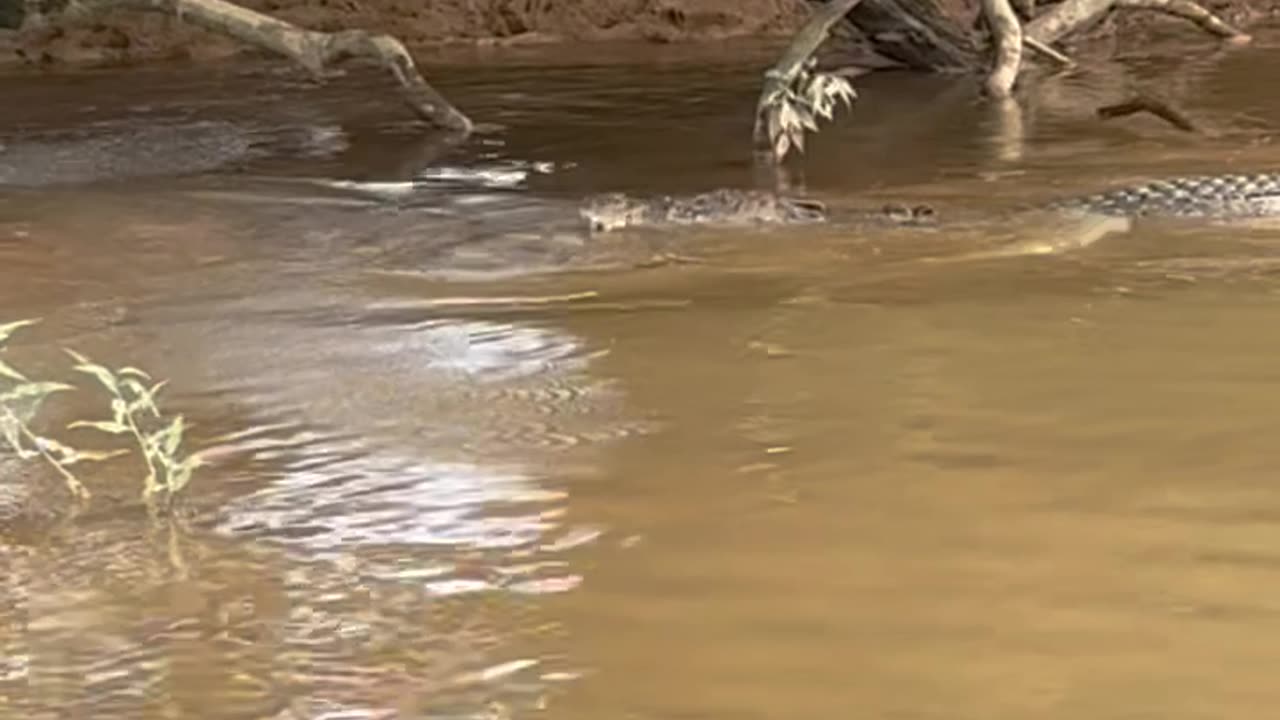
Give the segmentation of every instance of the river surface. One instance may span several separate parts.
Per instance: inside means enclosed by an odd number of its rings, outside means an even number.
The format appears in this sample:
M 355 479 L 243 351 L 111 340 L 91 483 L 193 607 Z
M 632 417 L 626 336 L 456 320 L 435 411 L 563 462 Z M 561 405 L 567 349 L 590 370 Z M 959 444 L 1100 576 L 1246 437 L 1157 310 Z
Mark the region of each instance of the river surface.
M 43 318 L 11 339 L 4 360 L 41 379 L 75 380 L 83 389 L 51 399 L 40 426 L 61 438 L 101 447 L 102 437 L 58 430 L 70 419 L 104 416 L 102 397 L 73 373 L 63 347 L 169 379 L 160 406 L 187 418 L 189 447 L 210 453 L 189 488 L 185 529 L 148 523 L 136 456 L 78 469 L 95 496 L 89 509 L 60 525 L 5 533 L 0 611 L 0 716 L 121 719 L 589 718 L 1200 719 L 1268 717 L 1280 700 L 1280 333 L 1280 229 L 1152 221 L 1073 254 L 926 263 L 1043 231 L 990 220 L 916 231 L 835 227 L 627 234 L 589 244 L 558 228 L 574 198 L 594 191 L 679 192 L 751 185 L 750 112 L 770 48 L 734 48 L 675 57 L 521 58 L 427 68 L 443 90 L 486 128 L 464 147 L 445 151 L 422 137 L 382 78 L 358 72 L 317 88 L 268 63 L 0 78 L 0 321 Z M 812 140 L 796 185 L 833 205 L 930 202 L 946 213 L 990 211 L 1164 174 L 1280 169 L 1280 97 L 1258 79 L 1280 76 L 1280 34 L 1260 32 L 1254 46 L 1223 54 L 1196 40 L 1044 81 L 1021 118 L 994 113 L 966 79 L 883 74 L 860 78 L 857 108 Z M 1145 117 L 1099 122 L 1091 111 L 1140 84 L 1160 87 L 1213 132 L 1192 137 Z M 9 485 L 57 477 L 8 458 L 0 467 Z

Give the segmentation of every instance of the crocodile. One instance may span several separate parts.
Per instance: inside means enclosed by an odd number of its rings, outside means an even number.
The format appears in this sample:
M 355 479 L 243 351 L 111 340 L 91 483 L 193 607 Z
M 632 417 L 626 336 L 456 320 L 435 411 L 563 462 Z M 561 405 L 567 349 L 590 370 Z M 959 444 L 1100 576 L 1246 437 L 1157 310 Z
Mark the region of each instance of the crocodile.
M 1047 209 L 1065 211 L 1081 211 L 1101 215 L 1133 217 L 1154 216 L 1229 219 L 1243 219 L 1280 216 L 1280 173 L 1256 173 L 1183 176 L 1162 179 L 1050 202 L 1045 205 Z
M 1056 229 L 1063 230 L 1012 244 L 1004 248 L 965 255 L 957 259 L 1055 253 L 1083 248 L 1110 234 L 1128 231 L 1137 217 L 1159 217 L 1240 220 L 1280 217 L 1280 173 L 1179 176 L 1081 195 L 1057 199 L 1012 211 L 1009 217 L 1052 220 Z M 822 223 L 830 219 L 826 206 L 818 201 L 762 191 L 721 189 L 689 196 L 635 197 L 615 192 L 588 197 L 580 207 L 580 215 L 593 233 L 610 232 L 626 228 L 689 225 L 733 226 Z M 890 203 L 881 208 L 854 212 L 855 221 L 878 220 L 890 225 L 938 225 L 937 213 L 931 206 Z M 1075 223 L 1070 226 L 1061 226 L 1060 221 Z
M 964 260 L 1042 254 L 1054 254 L 1086 247 L 1109 235 L 1128 232 L 1136 219 L 1145 217 L 1190 218 L 1221 221 L 1241 221 L 1280 217 L 1280 174 L 1257 173 L 1183 176 L 1154 180 L 1093 193 L 1054 200 L 1023 211 L 1029 219 L 1046 221 L 1055 231 L 1017 242 L 1003 248 L 976 252 L 949 259 Z
M 804 224 L 825 222 L 829 215 L 826 205 L 818 200 L 788 196 L 764 191 L 721 189 L 686 196 L 635 197 L 622 193 L 608 193 L 590 196 L 581 205 L 579 213 L 593 232 L 609 232 L 625 228 L 689 225 L 742 226 L 768 224 Z M 932 220 L 934 213 L 931 207 L 924 205 L 911 207 L 897 203 L 889 203 L 880 208 L 859 213 L 860 219 L 879 219 L 896 224 L 923 224 Z
M 1053 200 L 1031 209 L 1125 217 L 1158 216 L 1216 218 L 1248 218 L 1280 216 L 1280 173 L 1259 173 L 1186 176 L 1167 178 L 1069 198 Z M 597 233 L 638 226 L 707 224 L 726 225 L 815 223 L 827 220 L 827 208 L 819 201 L 763 191 L 722 189 L 686 196 L 633 197 L 622 193 L 608 193 L 587 197 L 579 213 Z M 935 211 L 925 204 L 911 207 L 893 202 L 874 212 L 888 219 L 910 224 L 933 220 Z
M 594 232 L 608 232 L 624 228 L 681 225 L 713 225 L 736 226 L 767 224 L 804 224 L 825 222 L 830 214 L 824 203 L 813 199 L 794 197 L 762 191 L 723 189 L 687 196 L 661 196 L 650 198 L 635 197 L 620 193 L 608 193 L 587 197 L 580 209 L 580 215 Z M 922 205 L 913 207 L 891 202 L 879 209 L 861 213 L 870 218 L 882 218 L 891 222 L 909 224 L 928 222 L 933 216 L 932 208 Z

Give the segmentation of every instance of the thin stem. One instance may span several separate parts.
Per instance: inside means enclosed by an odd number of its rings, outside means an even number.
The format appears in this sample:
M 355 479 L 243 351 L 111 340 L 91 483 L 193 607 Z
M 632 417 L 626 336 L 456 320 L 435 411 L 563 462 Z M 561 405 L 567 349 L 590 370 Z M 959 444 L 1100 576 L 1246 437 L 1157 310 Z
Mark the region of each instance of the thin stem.
M 86 500 L 91 497 L 90 491 L 69 471 L 65 468 L 59 460 L 51 455 L 44 446 L 41 438 L 33 433 L 13 412 L 8 406 L 3 407 L 7 420 L 12 421 L 22 434 L 32 445 L 35 449 L 63 478 L 70 492 L 79 499 Z

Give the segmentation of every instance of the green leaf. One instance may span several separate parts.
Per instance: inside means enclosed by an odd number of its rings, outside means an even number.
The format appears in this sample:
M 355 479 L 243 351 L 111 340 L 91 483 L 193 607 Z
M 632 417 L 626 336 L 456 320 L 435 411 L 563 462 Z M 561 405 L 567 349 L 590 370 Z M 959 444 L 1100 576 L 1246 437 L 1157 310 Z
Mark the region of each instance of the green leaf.
M 170 492 L 175 493 L 180 492 L 189 482 L 194 470 L 204 465 L 203 459 L 198 455 L 192 455 L 179 465 L 173 474 L 171 479 Z
M 151 376 L 143 370 L 130 366 L 126 366 L 118 370 L 118 374 L 122 376 L 134 376 L 146 380 L 150 380 Z
M 77 421 L 70 423 L 67 427 L 68 429 L 85 428 L 89 428 L 116 435 L 128 433 L 130 429 L 126 424 L 113 421 Z
M 844 102 L 847 107 L 852 108 L 852 103 L 858 96 L 856 91 L 848 80 L 842 77 L 835 76 L 831 76 L 829 85 L 827 89 L 827 95 Z
M 770 108 L 768 115 L 768 131 L 771 142 L 777 142 L 777 139 L 782 132 L 780 120 L 780 107 Z
M 175 494 L 179 492 L 189 483 L 192 473 L 192 468 L 184 465 L 179 467 L 171 474 L 169 482 L 169 492 Z
M 121 375 L 120 385 L 133 393 L 135 397 L 141 397 L 147 395 L 147 388 L 140 382 L 134 378 Z
M 788 131 L 799 124 L 799 119 L 794 106 L 790 103 L 785 103 L 781 108 L 779 114 L 779 120 L 783 130 Z
M 127 405 L 123 399 L 119 398 L 114 398 L 111 403 L 114 421 L 118 423 L 125 424 L 124 421 L 128 416 Z
M 166 385 L 167 381 L 160 382 L 148 389 L 137 381 L 131 378 L 126 378 L 123 383 L 135 396 L 132 402 L 128 403 L 127 410 L 131 415 L 142 410 L 149 410 L 156 418 L 160 417 L 160 413 L 154 401 L 155 394 Z
M 94 451 L 82 450 L 78 451 L 78 460 L 93 462 L 103 461 L 117 457 L 129 454 L 129 449 L 119 449 L 107 451 Z
M 29 382 L 15 387 L 11 390 L 0 395 L 0 403 L 6 403 L 21 399 L 42 397 L 55 392 L 74 390 L 74 386 L 56 382 Z
M 0 360 L 0 376 L 6 377 L 21 382 L 27 382 L 27 378 L 11 366 Z
M 165 431 L 163 449 L 166 456 L 172 457 L 181 443 L 184 430 L 184 421 L 183 416 L 179 415 L 172 422 Z
M 15 417 L 10 414 L 0 420 L 0 433 L 12 449 L 22 457 L 24 452 L 21 442 L 19 423 Z
M 36 324 L 41 321 L 37 319 L 27 319 L 0 325 L 0 343 L 4 342 L 17 330 L 21 328 Z
M 813 132 L 818 132 L 818 127 L 811 114 L 808 109 L 801 107 L 796 109 L 797 118 L 798 117 L 802 126 Z
M 156 418 L 160 418 L 160 413 L 154 401 L 159 392 L 168 384 L 168 379 L 157 383 L 150 388 L 146 394 L 148 407 Z
M 118 384 L 115 378 L 107 368 L 92 363 L 84 362 L 75 366 L 74 369 L 80 372 L 96 377 L 101 384 L 114 394 L 119 394 L 119 389 Z
M 78 458 L 78 452 L 76 449 L 66 445 L 52 438 L 44 437 L 37 437 L 37 444 L 44 452 L 58 456 L 61 463 L 67 465 L 74 464 Z
M 791 141 L 788 133 L 784 132 L 778 136 L 775 142 L 775 153 L 778 158 L 784 158 L 790 148 Z

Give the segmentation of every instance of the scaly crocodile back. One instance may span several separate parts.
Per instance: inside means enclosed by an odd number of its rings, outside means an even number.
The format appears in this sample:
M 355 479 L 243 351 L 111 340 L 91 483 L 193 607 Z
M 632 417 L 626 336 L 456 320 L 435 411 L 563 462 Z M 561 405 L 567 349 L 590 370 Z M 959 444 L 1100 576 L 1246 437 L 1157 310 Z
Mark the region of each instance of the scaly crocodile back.
M 587 220 L 593 230 L 602 231 L 639 226 L 689 225 L 709 224 L 716 225 L 780 224 L 820 222 L 825 220 L 825 207 L 821 202 L 804 198 L 788 197 L 762 191 L 719 189 L 689 196 L 666 196 L 640 198 L 618 193 L 601 194 L 589 197 L 580 208 L 580 215 Z
M 1103 215 L 1135 217 L 1149 215 L 1192 217 L 1235 217 L 1244 218 L 1280 215 L 1280 174 L 1262 173 L 1175 177 L 1050 203 L 1051 209 L 1078 210 Z

